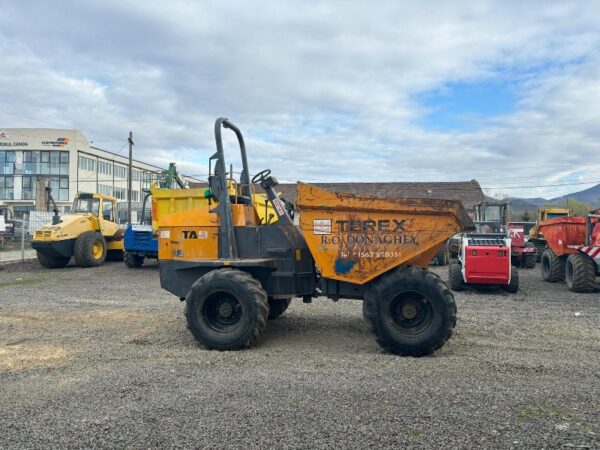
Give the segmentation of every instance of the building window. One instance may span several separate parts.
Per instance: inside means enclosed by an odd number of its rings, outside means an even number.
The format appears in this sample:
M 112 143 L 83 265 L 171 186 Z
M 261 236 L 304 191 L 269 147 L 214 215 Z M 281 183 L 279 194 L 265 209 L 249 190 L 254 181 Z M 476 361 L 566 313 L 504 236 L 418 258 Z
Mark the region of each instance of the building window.
M 23 151 L 23 173 L 26 175 L 69 175 L 69 151 Z
M 112 187 L 109 185 L 102 184 L 98 184 L 98 193 L 105 195 L 109 195 L 111 196 L 113 195 L 112 191 Z
M 79 168 L 83 170 L 90 171 L 95 171 L 95 160 L 84 156 L 79 155 Z
M 52 190 L 52 195 L 55 200 L 60 201 L 69 201 L 69 181 L 68 177 L 49 177 L 49 185 Z
M 22 176 L 22 191 L 21 200 L 31 200 L 35 199 L 35 191 L 36 185 L 35 178 L 30 176 Z
M 7 200 L 14 200 L 14 178 L 11 176 L 0 176 L 0 199 Z
M 126 191 L 128 191 L 124 188 L 121 188 L 115 187 L 113 196 L 120 200 L 125 200 L 126 198 Z
M 135 181 L 140 181 L 141 179 L 141 172 L 138 170 L 134 170 L 136 169 L 132 170 L 132 180 Z
M 98 173 L 103 175 L 107 175 L 111 176 L 112 174 L 112 163 L 110 162 L 99 160 L 98 163 Z
M 139 192 L 137 191 L 132 191 L 132 201 L 136 201 L 135 202 L 139 201 Z
M 127 170 L 125 167 L 121 166 L 115 165 L 114 169 L 115 177 L 123 179 L 126 179 L 127 175 Z
M 14 174 L 14 165 L 15 151 L 0 151 L 0 174 L 6 174 L 4 175 Z

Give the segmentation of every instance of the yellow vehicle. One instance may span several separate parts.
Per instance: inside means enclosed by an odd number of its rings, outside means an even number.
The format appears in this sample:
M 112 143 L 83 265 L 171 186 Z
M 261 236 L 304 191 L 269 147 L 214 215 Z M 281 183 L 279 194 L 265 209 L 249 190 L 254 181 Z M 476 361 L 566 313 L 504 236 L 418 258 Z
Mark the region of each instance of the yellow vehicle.
M 116 198 L 110 196 L 94 193 L 80 193 L 74 201 L 71 213 L 59 217 L 57 211 L 52 224 L 45 225 L 35 232 L 32 243 L 32 248 L 36 250 L 38 260 L 42 266 L 49 268 L 61 268 L 67 266 L 72 256 L 80 267 L 89 267 L 101 265 L 107 259 L 122 259 L 123 251 L 123 232 L 116 221 Z
M 536 256 L 537 262 L 540 262 L 543 253 L 547 245 L 546 240 L 539 229 L 537 224 L 543 221 L 563 217 L 573 217 L 573 210 L 568 208 L 554 207 L 542 207 L 538 209 L 536 217 L 536 225 L 531 228 L 529 232 L 529 241 L 537 248 L 537 252 Z
M 300 228 L 295 225 L 275 189 L 278 183 L 269 170 L 263 170 L 250 179 L 242 132 L 226 118 L 219 118 L 215 124 L 217 151 L 208 162 L 216 160 L 214 170 L 210 169 L 209 186 L 217 204 L 178 212 L 162 218 L 159 229 L 160 286 L 186 302 L 185 314 L 188 327 L 196 339 L 208 349 L 237 350 L 254 344 L 266 328 L 267 320 L 276 318 L 286 310 L 292 298 L 302 298 L 306 304 L 318 297 L 357 299 L 363 301 L 363 315 L 378 343 L 385 350 L 399 355 L 424 356 L 442 347 L 452 334 L 456 321 L 456 306 L 453 295 L 441 278 L 427 270 L 429 262 L 449 237 L 463 230 L 474 230 L 474 225 L 460 202 L 429 199 L 383 198 L 329 192 L 311 185 L 299 183 L 297 187 Z M 230 129 L 237 135 L 243 168 L 235 196 L 229 194 L 221 133 L 221 127 Z M 276 222 L 264 223 L 259 219 L 251 188 L 257 184 L 263 189 L 278 218 Z

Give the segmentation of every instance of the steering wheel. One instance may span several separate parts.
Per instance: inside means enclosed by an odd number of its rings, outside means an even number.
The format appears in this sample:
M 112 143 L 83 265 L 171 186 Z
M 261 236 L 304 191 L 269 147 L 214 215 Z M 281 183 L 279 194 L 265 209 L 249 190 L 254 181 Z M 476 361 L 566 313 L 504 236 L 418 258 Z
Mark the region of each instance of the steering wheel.
M 254 175 L 251 181 L 254 184 L 261 182 L 272 173 L 270 169 L 266 169 L 261 171 Z

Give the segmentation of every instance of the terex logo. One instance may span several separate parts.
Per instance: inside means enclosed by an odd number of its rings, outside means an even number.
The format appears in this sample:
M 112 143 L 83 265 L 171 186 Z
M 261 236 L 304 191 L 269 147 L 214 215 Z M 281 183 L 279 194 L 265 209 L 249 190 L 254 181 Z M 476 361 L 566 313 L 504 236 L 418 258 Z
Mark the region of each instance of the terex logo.
M 184 230 L 182 231 L 184 239 L 205 239 L 209 236 L 208 235 L 207 231 L 202 230 L 198 231 L 192 230 Z
M 386 219 L 381 220 L 340 220 L 336 221 L 340 232 L 344 233 L 351 232 L 365 232 L 394 233 L 405 232 L 407 231 L 404 226 L 406 219 L 397 220 L 395 219 L 390 220 Z

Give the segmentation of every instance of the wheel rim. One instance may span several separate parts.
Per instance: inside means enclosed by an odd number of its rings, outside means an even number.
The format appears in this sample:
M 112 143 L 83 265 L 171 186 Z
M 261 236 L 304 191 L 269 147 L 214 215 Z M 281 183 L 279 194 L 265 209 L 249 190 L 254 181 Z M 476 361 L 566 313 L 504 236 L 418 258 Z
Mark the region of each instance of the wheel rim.
M 218 292 L 209 296 L 204 303 L 202 314 L 204 320 L 212 330 L 219 332 L 229 332 L 238 327 L 241 321 L 243 309 L 240 301 L 230 294 L 225 292 Z
M 92 254 L 95 260 L 96 258 L 97 260 L 101 258 L 103 253 L 103 246 L 101 242 L 97 241 L 93 244 L 92 249 Z
M 430 326 L 433 320 L 433 309 L 432 305 L 429 301 L 422 293 L 415 291 L 405 291 L 392 298 L 388 305 L 388 320 L 394 328 L 403 334 L 414 336 L 420 334 Z

